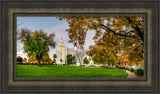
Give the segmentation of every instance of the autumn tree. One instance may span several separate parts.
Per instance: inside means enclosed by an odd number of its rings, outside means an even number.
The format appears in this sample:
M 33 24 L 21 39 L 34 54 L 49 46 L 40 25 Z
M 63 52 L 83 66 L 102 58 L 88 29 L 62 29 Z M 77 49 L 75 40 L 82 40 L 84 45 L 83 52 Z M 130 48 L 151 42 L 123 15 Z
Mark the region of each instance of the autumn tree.
M 95 35 L 93 38 L 94 42 L 95 40 L 95 45 L 91 45 L 95 47 L 102 46 L 103 46 L 106 48 L 108 56 L 110 56 L 113 52 L 114 54 L 114 55 L 110 57 L 115 58 L 117 58 L 117 54 L 120 53 L 122 52 L 120 51 L 125 51 L 126 54 L 127 52 L 130 56 L 135 54 L 139 57 L 138 58 L 142 60 L 143 59 L 144 49 L 143 47 L 144 43 L 144 17 L 142 16 L 109 16 L 105 17 L 95 16 L 71 16 L 67 17 L 60 17 L 60 21 L 61 19 L 65 19 L 68 22 L 69 26 L 70 27 L 66 30 L 68 33 L 70 39 L 69 43 L 70 42 L 74 44 L 74 46 L 82 47 L 82 49 L 85 42 L 86 33 L 90 30 L 95 31 Z M 136 48 L 136 47 L 138 47 L 137 51 Z
M 35 62 L 35 57 L 29 57 L 28 60 L 29 63 L 33 62 L 34 60 Z
M 89 50 L 90 49 L 87 53 L 90 57 L 91 56 L 93 61 L 97 64 L 104 64 L 105 65 L 106 64 L 111 65 L 113 62 L 115 58 L 116 60 L 116 54 L 110 50 L 109 49 L 108 50 L 106 46 L 90 46 Z
M 23 57 L 22 62 L 26 62 L 27 60 L 28 59 L 24 58 Z
M 48 63 L 46 64 L 51 63 L 51 58 L 49 56 L 48 51 L 42 58 L 43 63 Z
M 56 43 L 54 41 L 55 34 L 54 33 L 52 34 L 47 35 L 47 33 L 46 33 L 42 30 L 37 31 L 33 32 L 29 31 L 31 30 L 25 29 L 21 29 L 20 36 L 18 39 L 20 39 L 24 46 L 23 49 L 24 47 L 24 52 L 27 53 L 28 56 L 31 57 L 35 57 L 36 60 L 38 60 L 38 65 L 41 66 L 40 63 L 40 62 L 45 54 L 49 51 L 49 47 L 55 47 Z

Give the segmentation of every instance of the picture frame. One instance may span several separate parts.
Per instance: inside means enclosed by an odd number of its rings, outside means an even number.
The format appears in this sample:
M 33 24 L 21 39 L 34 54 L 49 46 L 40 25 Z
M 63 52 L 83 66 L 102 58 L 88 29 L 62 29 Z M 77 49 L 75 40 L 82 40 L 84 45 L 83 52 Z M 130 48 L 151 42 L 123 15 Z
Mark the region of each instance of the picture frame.
M 159 94 L 159 84 L 160 86 L 159 77 L 159 21 L 160 23 L 159 14 L 159 0 L 129 0 L 131 1 L 117 0 L 112 1 L 110 0 L 34 0 L 30 1 L 24 0 L 1 0 L 0 2 L 1 8 L 0 16 L 1 14 L 0 23 L 1 21 L 0 28 L 1 29 L 0 36 L 0 57 L 1 65 L 0 78 L 1 84 L 0 88 L 1 94 L 12 93 L 10 94 L 25 93 L 45 93 L 43 94 L 52 93 L 99 93 L 107 93 L 111 94 L 120 93 L 124 94 L 125 93 L 139 93 L 144 94 L 148 93 L 155 94 Z M 20 15 L 26 16 L 30 15 L 37 16 L 43 16 L 47 15 L 51 16 L 56 15 L 116 15 L 114 16 L 121 15 L 136 15 L 144 15 L 146 20 L 145 23 L 146 24 L 145 28 L 147 32 L 145 35 L 145 59 L 144 57 L 145 63 L 145 77 L 142 79 L 123 79 L 99 78 L 83 79 L 79 78 L 77 79 L 73 78 L 63 79 L 62 78 L 58 79 L 43 78 L 29 79 L 18 79 L 15 77 L 16 69 L 15 63 L 16 55 L 16 42 L 15 38 L 16 34 L 16 17 Z

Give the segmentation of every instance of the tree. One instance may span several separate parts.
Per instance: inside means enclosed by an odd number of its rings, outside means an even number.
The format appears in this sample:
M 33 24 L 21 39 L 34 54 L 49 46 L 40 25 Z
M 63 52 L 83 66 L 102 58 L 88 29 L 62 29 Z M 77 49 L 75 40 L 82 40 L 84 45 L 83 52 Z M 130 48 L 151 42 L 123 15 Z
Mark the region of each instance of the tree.
M 83 46 L 79 45 L 78 47 L 77 45 L 77 50 L 75 55 L 79 62 L 80 63 L 80 70 L 82 70 L 82 66 L 81 65 L 82 65 L 82 61 L 85 54 L 85 52 Z
M 71 55 L 67 55 L 67 64 L 70 64 L 68 65 L 72 64 L 76 64 L 76 59 L 75 61 L 76 57 Z
M 58 60 L 61 62 L 61 66 L 63 62 L 63 59 Z
M 16 59 L 16 60 L 18 63 L 22 63 L 22 57 L 18 56 Z
M 88 55 L 92 57 L 93 61 L 97 64 L 105 64 L 103 65 L 108 64 L 109 64 L 110 56 L 106 53 L 108 53 L 108 49 L 107 51 L 106 48 L 103 46 L 90 46 L 90 48 L 88 49 L 90 49 L 87 53 Z
M 57 55 L 55 54 L 53 54 L 53 59 L 55 64 L 56 62 Z
M 86 56 L 83 60 L 84 65 L 85 64 L 89 64 L 89 61 Z
M 25 58 L 21 60 L 23 61 L 21 62 L 26 62 L 28 60 Z
M 52 62 L 54 65 L 56 63 L 56 59 L 53 59 Z
M 48 51 L 49 51 L 49 47 L 55 47 L 56 43 L 54 41 L 55 34 L 54 33 L 52 34 L 47 35 L 47 33 L 46 33 L 42 30 L 37 31 L 33 32 L 29 31 L 31 30 L 26 29 L 22 29 L 20 35 L 19 39 L 21 40 L 24 46 L 23 49 L 24 47 L 24 52 L 27 53 L 28 56 L 31 57 L 29 56 L 35 57 L 36 60 L 38 60 L 38 65 L 41 66 L 40 61 L 42 60 L 43 56 L 45 56 Z
M 57 58 L 57 55 L 55 54 L 54 53 L 53 58 Z
M 118 53 L 121 53 L 121 51 L 125 51 L 125 53 L 132 54 L 134 53 L 135 54 L 139 56 L 138 58 L 142 60 L 143 60 L 144 49 L 143 45 L 144 45 L 144 21 L 144 17 L 142 16 L 109 16 L 105 17 L 95 16 L 69 16 L 66 17 L 60 17 L 60 21 L 61 19 L 65 19 L 68 23 L 69 25 L 69 29 L 66 30 L 68 33 L 70 40 L 68 41 L 72 43 L 76 46 L 83 47 L 84 43 L 85 43 L 85 39 L 87 31 L 90 30 L 95 31 L 95 35 L 93 38 L 93 39 L 95 42 L 95 47 L 99 46 L 103 46 L 107 49 L 104 50 L 109 50 L 107 54 L 108 54 L 109 57 L 111 55 L 111 51 L 116 56 L 112 56 L 112 58 L 116 58 Z M 135 45 L 138 45 L 139 49 L 135 51 L 134 50 L 133 48 L 138 47 Z
M 48 53 L 46 53 L 42 58 L 43 63 L 48 63 L 46 64 L 51 63 L 51 58 L 50 58 Z
M 29 63 L 33 62 L 34 60 L 35 62 L 35 57 L 29 57 L 28 60 Z

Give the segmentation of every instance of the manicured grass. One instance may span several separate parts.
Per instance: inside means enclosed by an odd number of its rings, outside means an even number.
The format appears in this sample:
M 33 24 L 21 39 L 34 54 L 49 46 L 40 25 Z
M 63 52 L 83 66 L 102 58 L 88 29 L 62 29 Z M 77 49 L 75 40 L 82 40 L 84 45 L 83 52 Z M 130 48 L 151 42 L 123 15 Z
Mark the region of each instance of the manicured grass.
M 37 65 L 17 65 L 17 77 L 20 78 L 105 78 L 103 77 L 110 78 L 126 78 L 128 76 L 128 72 L 127 74 L 124 70 L 118 69 L 111 69 L 96 67 L 82 67 L 82 70 L 80 70 L 79 66 L 73 66 L 57 65 L 42 65 L 42 67 L 40 67 Z

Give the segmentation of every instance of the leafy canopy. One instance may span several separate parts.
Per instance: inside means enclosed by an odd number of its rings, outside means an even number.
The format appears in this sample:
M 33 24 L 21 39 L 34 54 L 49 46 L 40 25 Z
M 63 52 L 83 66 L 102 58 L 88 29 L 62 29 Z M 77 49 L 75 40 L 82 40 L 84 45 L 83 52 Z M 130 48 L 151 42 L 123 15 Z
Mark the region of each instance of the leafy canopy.
M 39 61 L 40 64 L 40 60 L 44 57 L 42 56 L 48 55 L 45 53 L 48 53 L 49 49 L 49 47 L 53 47 L 54 48 L 56 44 L 54 40 L 55 35 L 54 33 L 52 34 L 47 35 L 47 33 L 46 33 L 42 30 L 37 31 L 33 32 L 29 31 L 31 30 L 26 29 L 22 29 L 20 33 L 19 41 L 20 39 L 23 43 L 24 52 L 28 54 L 29 57 L 35 57 L 35 59 Z
M 75 61 L 76 57 L 71 55 L 67 55 L 67 64 L 76 64 L 76 59 Z
M 121 56 L 124 54 L 129 54 L 129 57 L 132 57 L 137 58 L 137 63 L 139 60 L 143 60 L 143 56 L 144 48 L 143 49 L 144 41 L 144 17 L 142 16 L 109 16 L 105 17 L 97 16 L 70 16 L 68 17 L 60 17 L 60 20 L 64 19 L 68 22 L 69 26 L 69 29 L 66 30 L 68 33 L 70 39 L 69 42 L 73 43 L 75 47 L 83 48 L 85 41 L 86 35 L 88 30 L 93 30 L 91 31 L 95 32 L 95 36 L 93 38 L 94 42 L 95 40 L 95 45 L 92 45 L 89 50 L 90 54 L 92 54 L 93 60 L 98 60 L 95 58 L 100 57 L 106 57 L 110 56 L 112 59 L 117 60 L 115 59 L 119 56 Z M 96 49 L 98 52 L 97 48 L 98 50 L 100 45 L 106 53 L 102 54 L 98 54 L 94 51 L 92 50 Z M 133 60 L 130 58 L 129 58 L 130 60 L 131 61 Z M 104 61 L 103 58 L 102 61 Z

